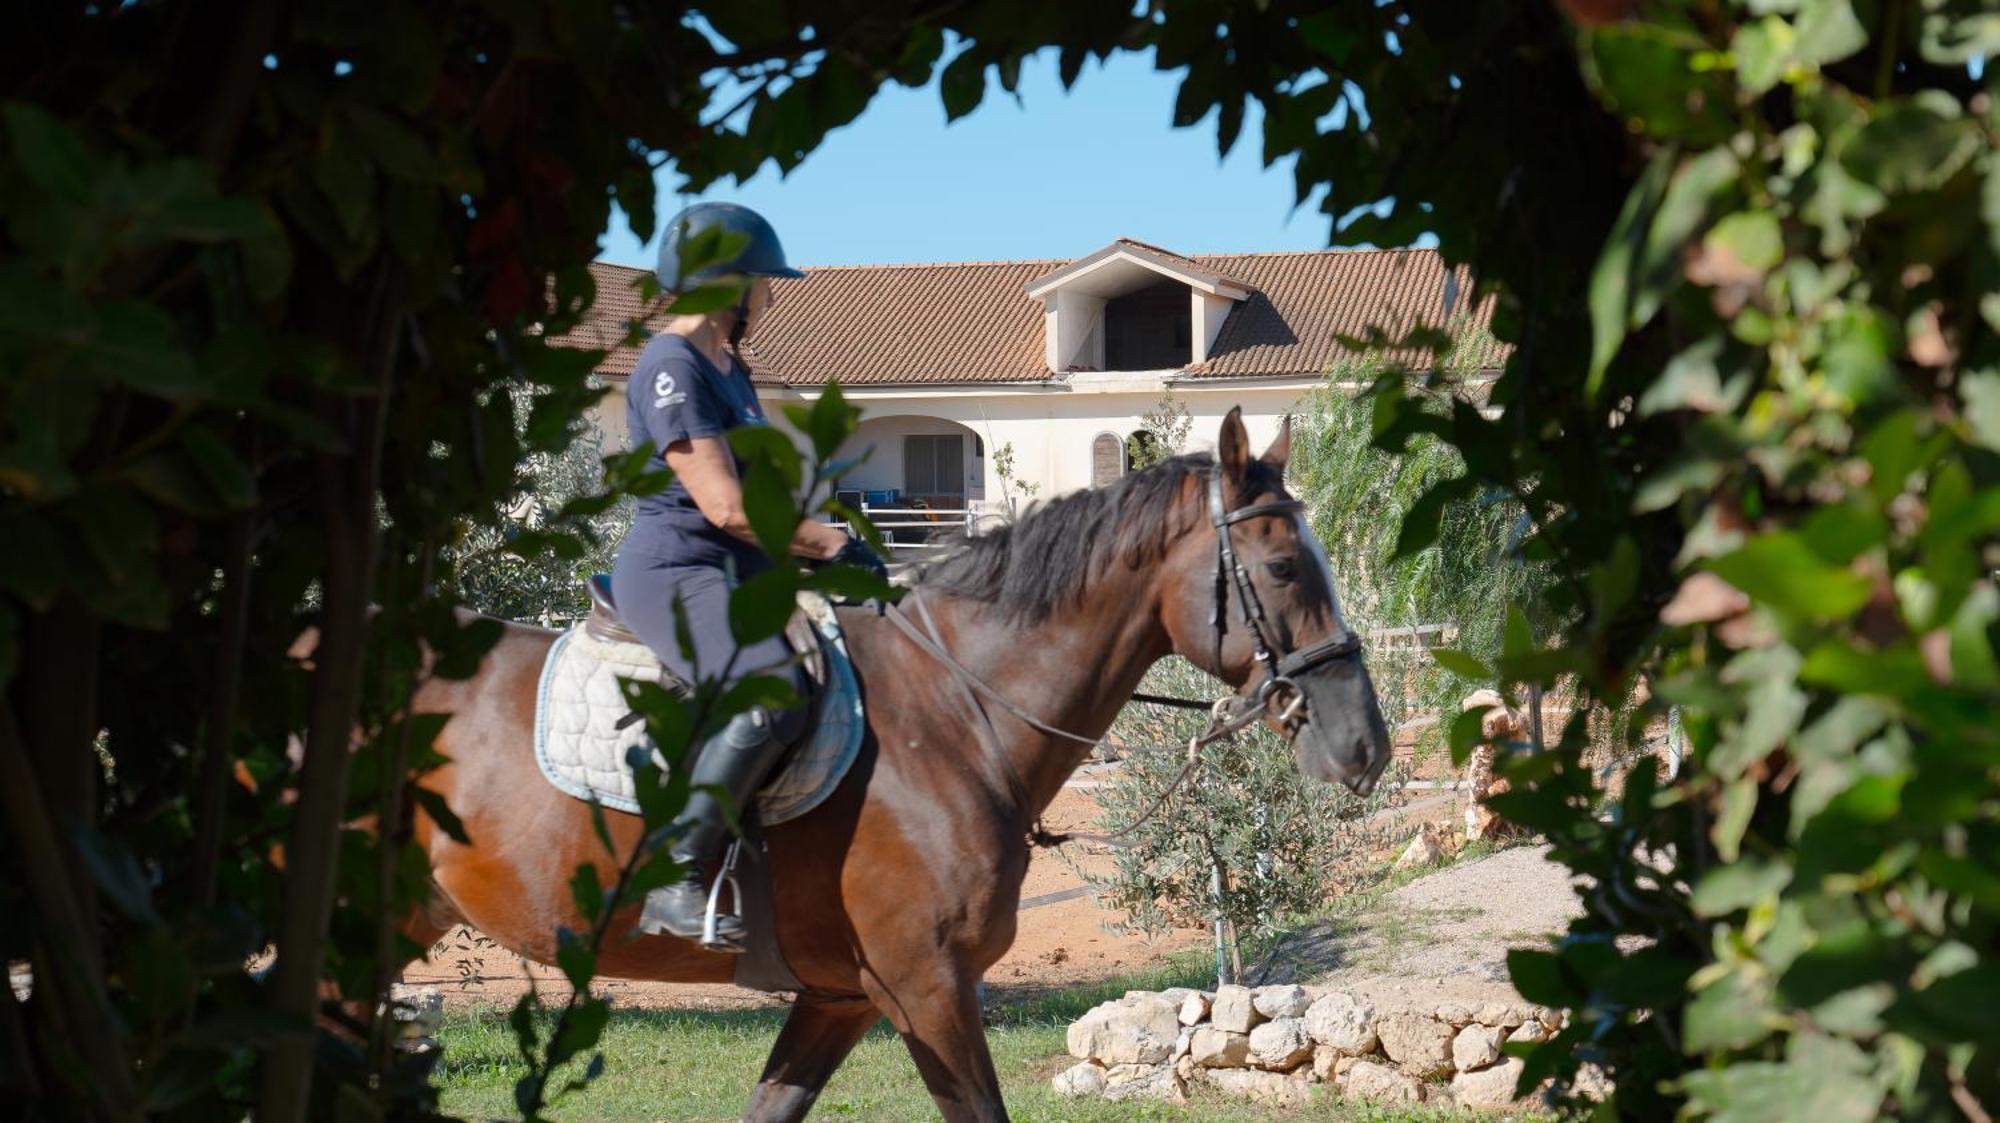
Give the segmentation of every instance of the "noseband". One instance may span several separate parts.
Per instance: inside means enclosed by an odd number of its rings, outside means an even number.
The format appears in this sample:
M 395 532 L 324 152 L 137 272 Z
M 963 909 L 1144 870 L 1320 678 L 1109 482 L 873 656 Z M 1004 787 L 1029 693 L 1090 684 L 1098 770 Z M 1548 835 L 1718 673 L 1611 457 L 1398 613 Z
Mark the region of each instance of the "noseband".
M 1304 510 L 1303 502 L 1293 499 L 1273 501 L 1228 510 L 1224 502 L 1221 469 L 1209 471 L 1207 487 L 1209 516 L 1217 538 L 1215 591 L 1209 618 L 1214 637 L 1215 666 L 1220 669 L 1222 646 L 1228 622 L 1229 585 L 1233 584 L 1250 636 L 1255 658 L 1266 674 L 1255 695 L 1260 708 L 1280 704 L 1277 722 L 1290 728 L 1308 719 L 1306 696 L 1294 680 L 1295 676 L 1330 662 L 1358 657 L 1361 648 L 1359 636 L 1345 629 L 1327 640 L 1283 654 L 1274 651 L 1265 633 L 1266 614 L 1249 573 L 1233 546 L 1232 529 L 1235 524 L 1260 517 L 1290 516 Z

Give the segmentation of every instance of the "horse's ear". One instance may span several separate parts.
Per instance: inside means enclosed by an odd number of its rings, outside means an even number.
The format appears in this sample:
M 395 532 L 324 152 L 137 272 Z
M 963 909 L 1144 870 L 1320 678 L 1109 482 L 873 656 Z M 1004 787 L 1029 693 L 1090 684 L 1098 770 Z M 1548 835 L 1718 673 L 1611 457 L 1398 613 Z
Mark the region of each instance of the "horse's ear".
M 1289 459 L 1291 435 L 1291 418 L 1288 412 L 1282 419 L 1279 434 L 1261 456 L 1261 460 L 1275 469 L 1280 478 L 1283 476 Z
M 1217 444 L 1217 462 L 1227 480 L 1239 484 L 1244 480 L 1250 458 L 1248 433 L 1241 419 L 1241 407 L 1232 408 L 1223 420 Z

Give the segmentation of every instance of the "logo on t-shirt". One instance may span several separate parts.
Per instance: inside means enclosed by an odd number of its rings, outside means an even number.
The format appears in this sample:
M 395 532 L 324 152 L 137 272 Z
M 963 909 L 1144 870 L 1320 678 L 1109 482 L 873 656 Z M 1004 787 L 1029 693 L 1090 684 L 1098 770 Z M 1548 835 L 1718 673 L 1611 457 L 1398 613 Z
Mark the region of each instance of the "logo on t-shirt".
M 675 379 L 671 373 L 663 371 L 656 374 L 653 383 L 654 397 L 653 408 L 658 409 L 687 402 L 686 393 L 677 391 Z

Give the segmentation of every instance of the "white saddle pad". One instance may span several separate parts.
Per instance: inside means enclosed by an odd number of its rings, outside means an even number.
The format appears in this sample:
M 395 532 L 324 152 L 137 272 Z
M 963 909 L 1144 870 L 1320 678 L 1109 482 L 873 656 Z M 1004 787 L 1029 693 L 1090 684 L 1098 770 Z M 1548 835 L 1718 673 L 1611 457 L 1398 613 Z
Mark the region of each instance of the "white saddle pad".
M 629 748 L 648 743 L 643 721 L 618 727 L 630 712 L 619 687 L 619 678 L 658 682 L 664 676 L 660 662 L 644 644 L 608 643 L 586 634 L 580 624 L 561 634 L 552 646 L 539 681 L 534 752 L 542 772 L 560 791 L 622 811 L 638 813 L 634 775 L 626 762 Z M 820 638 L 828 675 L 814 703 L 813 729 L 806 743 L 797 747 L 756 798 L 758 816 L 768 826 L 805 814 L 831 794 L 857 755 L 865 730 L 860 691 L 832 605 L 815 594 L 802 594 L 799 602 Z

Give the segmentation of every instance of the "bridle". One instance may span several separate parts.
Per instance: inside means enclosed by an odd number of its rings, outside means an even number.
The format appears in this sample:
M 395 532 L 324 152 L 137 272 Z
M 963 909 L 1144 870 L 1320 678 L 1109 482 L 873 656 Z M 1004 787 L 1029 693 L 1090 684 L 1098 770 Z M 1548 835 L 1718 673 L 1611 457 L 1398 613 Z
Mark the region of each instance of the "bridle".
M 1228 622 L 1229 584 L 1233 584 L 1251 635 L 1254 657 L 1266 674 L 1253 693 L 1246 690 L 1211 702 L 1134 693 L 1132 701 L 1209 711 L 1208 727 L 1188 740 L 1186 764 L 1168 786 L 1138 818 L 1109 834 L 1113 839 L 1130 833 L 1156 813 L 1191 772 L 1201 747 L 1233 736 L 1281 701 L 1277 722 L 1292 734 L 1308 719 L 1306 695 L 1295 681 L 1296 675 L 1338 660 L 1357 659 L 1362 649 L 1359 636 L 1345 629 L 1328 640 L 1280 655 L 1265 636 L 1266 615 L 1248 571 L 1235 550 L 1231 535 L 1234 525 L 1258 517 L 1292 516 L 1305 510 L 1301 500 L 1280 500 L 1228 510 L 1223 499 L 1220 467 L 1208 471 L 1207 490 L 1208 514 L 1217 538 L 1215 593 L 1210 612 L 1217 668 Z M 910 619 L 898 602 L 880 608 L 899 631 L 946 668 L 991 736 L 998 737 L 977 696 L 988 698 L 1018 720 L 1044 734 L 1095 748 L 1101 741 L 1045 723 L 971 672 L 948 649 L 919 589 L 911 589 L 909 598 L 922 618 L 922 626 Z M 1038 821 L 1028 835 L 1036 845 L 1053 845 L 1061 839 L 1044 831 Z M 1002 755 L 1009 783 L 1018 793 L 1026 789 Z M 1231 707 L 1253 697 L 1254 705 Z
M 1282 654 L 1275 652 L 1265 633 L 1266 614 L 1248 570 L 1234 548 L 1231 530 L 1236 524 L 1257 518 L 1291 516 L 1304 511 L 1304 503 L 1295 499 L 1277 500 L 1229 510 L 1224 501 L 1220 467 L 1208 471 L 1207 500 L 1210 521 L 1216 532 L 1217 548 L 1214 596 L 1210 612 L 1215 666 L 1221 667 L 1221 650 L 1228 622 L 1228 588 L 1232 583 L 1249 633 L 1255 660 L 1266 672 L 1255 693 L 1259 711 L 1279 704 L 1278 723 L 1291 731 L 1308 719 L 1306 695 L 1294 680 L 1297 675 L 1333 661 L 1357 658 L 1362 650 L 1359 636 L 1343 627 L 1335 635 L 1304 648 Z

